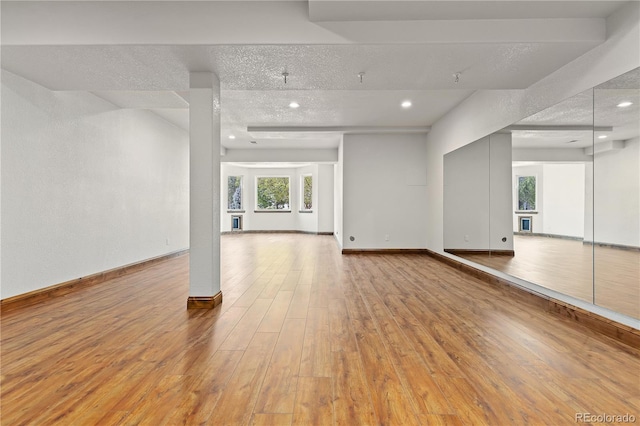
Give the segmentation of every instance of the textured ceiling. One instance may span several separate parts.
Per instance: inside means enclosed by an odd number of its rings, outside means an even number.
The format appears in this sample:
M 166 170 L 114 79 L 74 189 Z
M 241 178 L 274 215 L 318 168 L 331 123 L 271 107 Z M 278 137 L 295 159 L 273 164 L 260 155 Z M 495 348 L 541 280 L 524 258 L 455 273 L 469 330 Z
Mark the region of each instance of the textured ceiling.
M 431 125 L 476 90 L 524 89 L 605 41 L 605 19 L 622 1 L 521 1 L 515 2 L 459 1 L 309 1 L 117 2 L 2 2 L 2 68 L 53 90 L 88 91 L 121 108 L 145 108 L 180 127 L 188 129 L 189 71 L 212 71 L 221 78 L 222 144 L 228 148 L 319 148 L 336 147 L 340 132 L 293 132 L 249 133 L 246 127 L 423 127 Z M 411 99 L 412 109 L 400 109 L 400 101 Z M 294 110 L 287 106 L 293 100 L 302 106 Z M 453 73 L 460 73 L 460 82 L 454 82 Z M 282 72 L 290 73 L 285 85 Z M 544 122 L 547 118 L 540 116 L 534 122 Z M 365 73 L 360 83 L 358 73 Z
M 427 45 L 246 46 L 5 46 L 2 51 L 2 67 L 53 90 L 88 90 L 122 108 L 149 108 L 171 122 L 184 128 L 188 127 L 188 70 L 215 70 L 221 78 L 221 88 L 223 145 L 229 148 L 246 147 L 249 140 L 264 139 L 261 135 L 249 135 L 246 126 L 429 126 L 477 89 L 514 89 L 525 88 L 592 47 L 593 43 L 551 44 L 535 43 L 493 44 Z M 324 135 L 299 146 L 316 148 L 336 145 L 334 137 L 328 144 Z M 412 109 L 404 110 L 398 106 L 405 98 L 413 101 Z M 294 111 L 287 106 L 294 99 L 302 105 Z M 454 82 L 453 72 L 461 72 L 459 84 Z M 282 76 L 284 69 L 290 74 L 286 85 Z M 285 143 L 286 136 L 281 138 L 281 148 L 296 144 Z M 226 139 L 229 134 L 237 136 L 235 140 Z M 259 146 L 271 147 L 273 141 Z M 359 72 L 365 73 L 360 84 Z
M 524 130 L 512 131 L 514 148 L 583 148 L 602 141 L 598 136 L 607 135 L 606 141 L 613 140 L 626 140 L 640 135 L 640 67 L 603 84 L 594 89 L 582 93 L 544 110 L 515 124 L 532 127 L 530 130 Z M 596 131 L 561 130 L 545 131 L 532 130 L 537 126 L 592 126 L 596 126 Z M 633 102 L 631 106 L 624 108 L 616 107 L 623 101 Z M 612 127 L 612 131 L 597 131 L 601 127 Z
M 569 43 L 491 43 L 376 45 L 202 46 L 2 46 L 2 67 L 53 90 L 188 90 L 188 70 L 205 70 L 214 72 L 220 77 L 222 90 L 396 90 L 463 89 L 523 89 L 596 46 L 596 41 Z M 461 72 L 460 82 L 455 84 L 451 74 Z M 282 77 L 284 70 L 290 74 L 286 86 Z M 357 75 L 365 71 L 362 85 Z

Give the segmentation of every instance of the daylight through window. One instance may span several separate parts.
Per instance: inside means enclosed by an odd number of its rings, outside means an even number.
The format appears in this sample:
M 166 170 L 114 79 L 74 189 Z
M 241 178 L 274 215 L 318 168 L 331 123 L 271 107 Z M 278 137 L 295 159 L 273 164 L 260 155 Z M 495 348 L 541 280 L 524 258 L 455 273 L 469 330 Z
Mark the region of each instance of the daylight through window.
M 313 191 L 312 184 L 312 175 L 306 175 L 302 177 L 302 203 L 301 210 L 312 210 L 312 189 Z
M 290 198 L 289 177 L 256 177 L 256 208 L 259 210 L 290 210 Z
M 228 210 L 242 210 L 242 176 L 228 176 Z
M 532 210 L 536 209 L 536 176 L 518 176 L 518 210 L 525 211 Z

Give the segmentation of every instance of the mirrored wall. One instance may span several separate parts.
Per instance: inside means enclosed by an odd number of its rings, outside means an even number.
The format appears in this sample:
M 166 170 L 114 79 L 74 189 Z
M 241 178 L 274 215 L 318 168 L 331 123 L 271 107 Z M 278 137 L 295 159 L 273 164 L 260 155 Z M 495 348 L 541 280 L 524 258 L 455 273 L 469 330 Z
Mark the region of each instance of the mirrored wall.
M 444 245 L 445 251 L 527 281 L 634 318 L 640 317 L 640 69 L 636 69 L 597 87 L 566 100 L 493 134 L 445 155 L 444 164 Z

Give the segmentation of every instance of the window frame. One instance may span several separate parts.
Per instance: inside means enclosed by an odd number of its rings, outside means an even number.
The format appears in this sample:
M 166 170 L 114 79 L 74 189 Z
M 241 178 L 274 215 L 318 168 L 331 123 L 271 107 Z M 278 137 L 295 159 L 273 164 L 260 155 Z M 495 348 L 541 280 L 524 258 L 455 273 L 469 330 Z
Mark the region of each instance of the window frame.
M 244 189 L 245 191 L 244 184 L 244 175 L 227 175 L 227 212 L 245 212 L 244 205 Z M 240 205 L 241 205 L 239 209 L 232 209 L 229 204 L 229 178 L 232 177 L 240 178 Z
M 273 213 L 291 213 L 291 177 L 288 175 L 256 175 L 255 178 L 255 189 L 254 194 L 255 198 L 254 203 L 254 212 L 259 213 L 266 213 L 264 212 Z M 288 182 L 288 208 L 284 209 L 276 209 L 278 208 L 270 209 L 265 209 L 259 208 L 258 203 L 258 198 L 259 180 L 265 178 L 286 178 Z
M 536 212 L 538 208 L 538 180 L 537 175 L 533 174 L 525 174 L 521 175 L 516 175 L 516 195 L 515 199 L 516 205 L 516 212 Z M 525 209 L 520 209 L 520 178 L 527 178 L 531 176 L 534 180 L 533 208 Z
M 300 175 L 300 205 L 299 212 L 304 213 L 309 213 L 313 212 L 313 175 L 314 174 L 310 173 Z M 311 207 L 307 208 L 305 206 L 305 178 L 311 178 Z

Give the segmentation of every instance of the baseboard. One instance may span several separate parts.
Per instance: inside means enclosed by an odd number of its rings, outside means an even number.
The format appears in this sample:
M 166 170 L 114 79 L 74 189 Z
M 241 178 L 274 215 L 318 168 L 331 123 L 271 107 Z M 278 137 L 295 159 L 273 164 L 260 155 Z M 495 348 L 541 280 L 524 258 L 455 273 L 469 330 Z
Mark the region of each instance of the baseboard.
M 221 235 L 240 234 L 296 234 L 319 235 L 334 235 L 334 232 L 316 232 L 296 230 L 240 230 L 236 231 L 221 231 Z
M 498 286 L 518 300 L 540 308 L 552 314 L 573 320 L 598 333 L 614 339 L 635 348 L 640 347 L 640 331 L 626 325 L 622 324 L 562 301 L 553 298 L 543 294 L 533 292 L 518 286 L 512 282 L 453 259 L 436 252 L 426 249 L 427 255 L 458 270 L 492 285 Z
M 187 309 L 212 309 L 221 304 L 223 298 L 222 293 L 220 290 L 216 295 L 210 296 L 189 296 L 187 302 Z
M 490 250 L 478 249 L 477 250 L 471 249 L 444 249 L 445 252 L 455 255 L 459 256 L 468 255 L 490 255 Z
M 583 240 L 585 238 L 562 235 L 541 233 L 519 232 L 514 231 L 514 235 L 525 236 L 543 237 L 577 241 L 581 241 L 586 245 L 593 245 L 599 247 L 630 251 L 640 251 L 640 247 L 636 246 L 632 246 L 619 244 L 600 242 L 596 242 L 588 240 Z M 448 252 L 448 250 L 444 250 Z
M 381 249 L 378 248 L 374 249 L 342 249 L 342 254 L 425 254 L 427 251 L 427 249 L 396 249 L 392 248 L 388 249 Z
M 522 232 L 514 231 L 513 235 L 528 236 L 543 237 L 550 238 L 563 239 L 567 240 L 582 241 L 583 239 L 582 237 L 578 237 L 555 234 L 539 233 L 526 232 Z
M 619 250 L 640 252 L 640 247 L 624 245 L 608 243 L 589 241 L 585 240 L 582 244 L 589 245 L 593 245 L 598 247 L 615 249 Z
M 515 257 L 515 250 L 484 250 L 480 249 L 476 250 L 470 249 L 445 249 L 444 251 L 451 254 L 459 256 L 470 255 L 481 255 L 506 256 Z
M 104 282 L 119 277 L 136 272 L 163 261 L 186 254 L 189 250 L 185 249 L 119 267 L 68 281 L 14 296 L 0 300 L 0 309 L 5 312 L 30 306 L 58 297 L 66 295 Z

